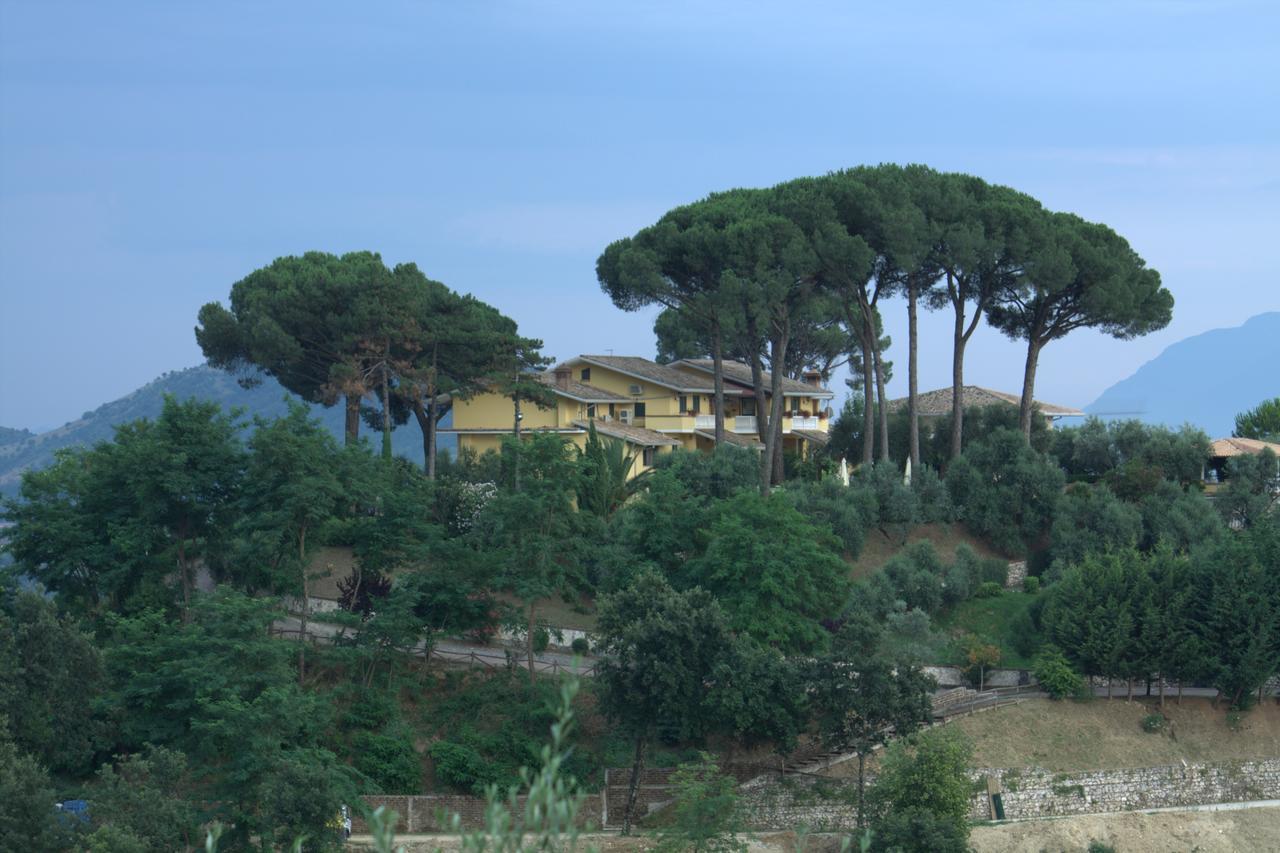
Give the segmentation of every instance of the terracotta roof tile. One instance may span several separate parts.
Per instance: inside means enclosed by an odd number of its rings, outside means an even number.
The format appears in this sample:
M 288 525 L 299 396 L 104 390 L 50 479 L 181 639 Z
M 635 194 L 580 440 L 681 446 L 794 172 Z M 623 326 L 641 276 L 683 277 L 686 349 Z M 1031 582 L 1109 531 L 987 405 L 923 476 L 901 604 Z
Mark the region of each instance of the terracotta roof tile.
M 733 360 L 725 360 L 722 365 L 726 378 L 750 388 L 753 384 L 750 366 L 744 362 Z M 813 396 L 834 396 L 828 388 L 813 385 L 788 377 L 783 377 L 782 386 L 784 393 L 801 394 Z M 709 359 L 683 359 L 672 364 L 675 365 L 685 365 L 694 370 L 709 374 L 713 371 L 713 361 Z M 771 386 L 771 374 L 767 371 L 763 371 L 763 380 L 767 391 Z
M 663 433 L 628 424 L 624 424 L 618 421 L 608 421 L 596 420 L 594 422 L 597 433 L 604 435 L 618 438 L 631 443 L 647 447 L 666 446 L 679 446 L 681 442 Z M 574 420 L 574 425 L 585 430 L 589 425 L 588 421 Z
M 1249 454 L 1259 454 L 1267 447 L 1280 456 L 1280 444 L 1253 439 L 1234 437 L 1213 440 L 1210 445 L 1210 457 L 1225 458 Z
M 1016 406 L 1020 405 L 1020 396 L 977 386 L 966 385 L 962 387 L 963 398 L 963 407 L 967 409 L 992 405 L 1005 404 Z M 952 388 L 948 387 L 917 394 L 917 412 L 924 416 L 938 416 L 950 414 L 952 406 Z M 1054 416 L 1083 417 L 1085 413 L 1077 409 L 1038 401 L 1033 404 L 1038 407 L 1043 415 Z M 906 408 L 909 399 L 904 397 L 888 401 L 887 406 L 891 412 Z

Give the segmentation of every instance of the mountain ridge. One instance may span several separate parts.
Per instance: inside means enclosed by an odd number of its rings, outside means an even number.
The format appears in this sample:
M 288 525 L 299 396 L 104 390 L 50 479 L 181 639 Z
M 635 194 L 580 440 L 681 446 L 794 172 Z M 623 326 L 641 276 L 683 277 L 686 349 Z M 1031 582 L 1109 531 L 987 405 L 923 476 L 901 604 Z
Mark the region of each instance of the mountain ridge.
M 286 414 L 289 400 L 301 402 L 300 398 L 287 391 L 273 378 L 263 375 L 259 384 L 247 389 L 240 386 L 235 376 L 207 365 L 200 365 L 165 373 L 130 393 L 108 402 L 59 427 L 39 433 L 0 426 L 0 495 L 11 496 L 17 493 L 23 471 L 52 464 L 56 451 L 64 448 L 89 446 L 112 439 L 116 426 L 142 418 L 155 418 L 161 412 L 165 395 L 170 394 L 180 400 L 193 398 L 218 402 L 226 413 L 240 407 L 247 427 L 255 417 L 274 418 Z M 423 457 L 421 433 L 415 421 L 411 421 L 392 430 L 392 448 L 394 453 L 421 464 Z M 343 436 L 344 413 L 341 407 L 329 407 L 306 403 L 313 415 L 340 440 Z M 454 445 L 453 437 L 441 435 L 439 439 L 440 450 L 451 450 Z M 380 438 L 362 425 L 362 434 L 377 442 Z
M 1089 414 L 1107 418 L 1132 418 L 1176 428 L 1187 422 L 1204 430 L 1214 439 L 1231 435 L 1235 415 L 1280 392 L 1280 310 L 1257 314 L 1238 326 L 1213 329 L 1176 341 L 1127 377 L 1109 387 L 1084 409 Z

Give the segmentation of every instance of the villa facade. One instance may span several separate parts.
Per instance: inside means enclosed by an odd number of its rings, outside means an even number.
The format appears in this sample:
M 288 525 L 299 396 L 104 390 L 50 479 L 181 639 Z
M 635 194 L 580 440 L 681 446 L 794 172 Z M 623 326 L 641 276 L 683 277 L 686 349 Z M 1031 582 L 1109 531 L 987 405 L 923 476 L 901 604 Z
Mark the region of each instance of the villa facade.
M 554 391 L 555 406 L 543 409 L 527 402 L 521 402 L 521 431 L 555 432 L 580 447 L 584 446 L 589 426 L 594 423 L 598 435 L 615 437 L 632 446 L 637 460 L 632 476 L 651 468 L 659 455 L 678 447 L 708 451 L 716 445 L 713 378 L 711 360 L 690 359 L 664 364 L 636 356 L 582 355 L 566 360 L 538 377 Z M 809 373 L 804 380 L 782 379 L 784 449 L 803 454 L 827 442 L 833 393 L 822 385 L 817 373 Z M 441 431 L 457 434 L 459 448 L 481 453 L 499 448 L 504 437 L 514 433 L 515 405 L 510 396 L 486 392 L 454 403 L 452 428 Z M 769 405 L 770 374 L 764 373 L 765 400 L 757 400 L 748 365 L 727 360 L 724 364 L 725 443 L 762 450 L 758 414 Z

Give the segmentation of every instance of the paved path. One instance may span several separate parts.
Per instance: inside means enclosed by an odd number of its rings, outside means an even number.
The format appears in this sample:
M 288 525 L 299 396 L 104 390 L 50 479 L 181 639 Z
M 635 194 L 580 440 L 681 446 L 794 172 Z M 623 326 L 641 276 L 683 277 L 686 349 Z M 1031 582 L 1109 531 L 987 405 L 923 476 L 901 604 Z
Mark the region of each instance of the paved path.
M 429 645 L 421 641 L 412 652 L 418 656 L 429 655 L 434 659 L 455 663 L 492 668 L 508 666 L 508 653 L 514 659 L 517 666 L 527 667 L 527 652 L 522 648 L 484 646 L 447 639 Z M 534 654 L 534 669 L 540 673 L 572 673 L 584 676 L 594 676 L 596 659 L 589 656 L 576 656 L 570 653 L 546 651 Z M 307 636 L 330 643 L 340 636 L 352 636 L 355 632 L 350 628 L 312 619 L 308 621 Z M 298 635 L 301 630 L 301 619 L 295 616 L 289 615 L 273 622 L 273 630 L 286 635 Z

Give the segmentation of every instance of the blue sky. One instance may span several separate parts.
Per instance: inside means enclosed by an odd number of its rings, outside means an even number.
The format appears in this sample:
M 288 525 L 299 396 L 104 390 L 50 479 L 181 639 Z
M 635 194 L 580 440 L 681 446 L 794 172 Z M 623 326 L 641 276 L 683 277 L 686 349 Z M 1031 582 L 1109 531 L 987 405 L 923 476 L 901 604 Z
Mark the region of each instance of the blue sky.
M 1280 6 L 1265 2 L 892 3 L 393 3 L 5 3 L 0 13 L 0 425 L 56 426 L 167 371 L 201 361 L 191 330 L 200 304 L 226 297 L 233 281 L 278 256 L 310 250 L 380 250 L 389 262 L 414 260 L 431 276 L 497 305 L 559 358 L 583 352 L 653 353 L 652 314 L 626 315 L 613 308 L 594 280 L 594 260 L 606 244 L 655 220 L 668 208 L 722 188 L 759 185 L 862 163 L 913 162 L 974 173 L 1031 193 L 1050 206 L 1111 224 L 1162 274 L 1178 303 L 1169 329 L 1133 343 L 1082 333 L 1046 348 L 1036 389 L 1041 399 L 1082 406 L 1175 340 L 1280 307 L 1280 282 L 1272 256 L 1280 231 Z M 1016 392 L 1021 385 L 1022 348 L 984 327 L 970 346 L 967 380 Z M 922 389 L 948 384 L 950 337 L 945 315 L 922 322 Z M 899 368 L 892 392 L 905 389 L 905 310 L 890 304 L 887 319 Z

